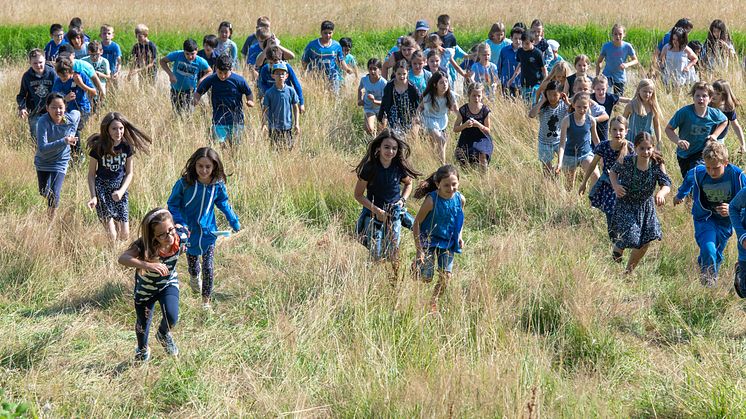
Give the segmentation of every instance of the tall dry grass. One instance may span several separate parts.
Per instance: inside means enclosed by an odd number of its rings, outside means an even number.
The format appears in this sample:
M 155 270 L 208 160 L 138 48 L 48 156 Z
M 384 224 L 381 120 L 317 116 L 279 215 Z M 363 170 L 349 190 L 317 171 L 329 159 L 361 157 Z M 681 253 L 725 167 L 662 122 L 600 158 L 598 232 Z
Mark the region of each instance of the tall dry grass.
M 301 122 L 303 144 L 291 154 L 273 153 L 258 125 L 257 111 L 248 111 L 249 136 L 239 148 L 220 151 L 229 172 L 228 190 L 245 232 L 217 244 L 215 313 L 208 316 L 186 286 L 182 290 L 180 322 L 174 333 L 182 351 L 178 360 L 169 359 L 153 340 L 153 360 L 145 367 L 131 364 L 134 344 L 132 296 L 133 274 L 114 263 L 126 244 L 109 245 L 95 215 L 84 207 L 88 197 L 84 170 L 71 170 L 65 182 L 59 218 L 49 226 L 34 180 L 33 147 L 9 100 L 1 107 L 0 181 L 0 383 L 8 400 L 29 400 L 38 412 L 54 417 L 189 416 L 291 416 L 626 417 L 745 416 L 743 306 L 728 286 L 736 251 L 730 246 L 720 286 L 707 291 L 698 284 L 691 218 L 683 207 L 661 209 L 665 240 L 655 244 L 635 274 L 625 278 L 610 260 L 603 215 L 588 207 L 587 200 L 542 177 L 535 155 L 536 121 L 528 120 L 523 105 L 502 101 L 490 104 L 496 148 L 488 174 L 462 173 L 462 190 L 468 199 L 464 253 L 457 257 L 454 277 L 438 316 L 426 314 L 430 287 L 405 276 L 391 289 L 386 266 L 369 264 L 365 250 L 350 236 L 359 208 L 351 196 L 355 178 L 351 170 L 364 151 L 362 118 L 350 88 L 337 100 L 312 80 L 304 80 L 308 106 Z M 164 204 L 185 160 L 198 147 L 208 143 L 209 111 L 201 108 L 188 120 L 173 117 L 164 79 L 155 88 L 125 85 L 107 103 L 154 137 L 153 154 L 137 156 L 130 201 L 133 224 L 152 206 Z M 426 141 L 412 138 L 415 166 L 427 173 L 439 166 Z M 4 68 L 0 96 L 12 98 L 23 68 Z M 662 104 L 667 118 L 688 98 L 663 95 Z M 411 235 L 403 235 L 403 260 L 408 264 L 414 253 Z M 732 77 L 738 96 L 746 96 L 744 82 Z M 92 132 L 101 117 L 93 117 L 87 132 Z M 665 146 L 666 157 L 673 162 L 673 147 Z M 187 276 L 185 261 L 178 266 L 182 279 Z

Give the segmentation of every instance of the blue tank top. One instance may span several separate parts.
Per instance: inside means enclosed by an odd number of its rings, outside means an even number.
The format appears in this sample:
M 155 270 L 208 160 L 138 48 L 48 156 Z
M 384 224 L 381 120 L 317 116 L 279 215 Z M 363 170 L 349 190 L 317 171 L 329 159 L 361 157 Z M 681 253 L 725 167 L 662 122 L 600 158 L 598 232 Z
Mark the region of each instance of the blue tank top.
M 448 250 L 455 253 L 462 253 L 458 241 L 459 234 L 463 225 L 464 216 L 461 201 L 461 194 L 457 191 L 452 198 L 448 199 L 441 198 L 438 194 L 436 190 L 427 195 L 433 200 L 433 208 L 420 225 L 420 242 L 423 249 L 432 248 L 436 248 Z
M 566 141 L 564 155 L 567 156 L 579 157 L 587 154 L 591 152 L 591 123 L 590 118 L 587 114 L 585 117 L 585 122 L 582 126 L 576 125 L 574 113 L 569 115 L 569 122 L 566 135 L 567 139 Z

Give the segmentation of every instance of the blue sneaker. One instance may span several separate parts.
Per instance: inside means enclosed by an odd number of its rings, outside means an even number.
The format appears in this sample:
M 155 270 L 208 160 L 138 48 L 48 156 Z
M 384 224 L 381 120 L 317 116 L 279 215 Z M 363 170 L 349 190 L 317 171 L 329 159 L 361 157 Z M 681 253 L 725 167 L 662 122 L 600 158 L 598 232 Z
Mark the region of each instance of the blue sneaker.
M 135 355 L 135 361 L 138 362 L 144 362 L 142 363 L 149 361 L 150 357 L 150 350 L 149 346 L 143 349 L 139 348 L 136 348 Z
M 171 332 L 166 333 L 165 335 L 158 331 L 155 336 L 157 341 L 163 346 L 167 353 L 172 356 L 176 356 L 179 354 L 179 350 L 173 339 Z

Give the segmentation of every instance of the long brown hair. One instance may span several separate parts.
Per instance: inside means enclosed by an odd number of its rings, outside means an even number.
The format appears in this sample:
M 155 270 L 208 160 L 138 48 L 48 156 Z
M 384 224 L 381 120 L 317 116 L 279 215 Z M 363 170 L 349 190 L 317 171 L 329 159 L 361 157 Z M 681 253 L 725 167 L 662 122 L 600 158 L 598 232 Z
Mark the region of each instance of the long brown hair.
M 449 176 L 454 175 L 459 179 L 459 174 L 457 168 L 452 165 L 448 164 L 442 166 L 435 172 L 426 179 L 420 183 L 414 192 L 413 195 L 415 199 L 420 199 L 424 197 L 429 193 L 436 190 L 440 181 Z
M 196 170 L 196 164 L 198 159 L 205 157 L 211 160 L 213 164 L 212 178 L 211 181 L 213 183 L 221 181 L 226 182 L 227 179 L 222 162 L 217 152 L 213 149 L 209 147 L 202 147 L 195 151 L 190 157 L 186 163 L 184 169 L 182 170 L 181 177 L 185 183 L 192 187 L 198 179 Z
M 158 253 L 158 249 L 159 243 L 154 233 L 156 226 L 168 220 L 174 222 L 171 214 L 166 208 L 154 208 L 146 214 L 141 222 L 140 228 L 141 236 L 135 243 L 136 244 L 140 241 L 141 252 L 140 256 L 145 260 L 149 260 L 155 257 Z
M 131 148 L 148 154 L 150 144 L 152 144 L 152 139 L 132 124 L 119 112 L 110 112 L 103 117 L 100 126 L 100 132 L 92 135 L 88 138 L 87 143 L 89 150 L 95 152 L 98 156 L 115 155 L 113 142 L 109 133 L 109 127 L 115 121 L 119 121 L 124 127 L 124 133 L 122 141 L 128 144 Z
M 413 168 L 409 160 L 411 150 L 408 144 L 403 140 L 392 130 L 385 128 L 374 139 L 369 142 L 365 157 L 359 162 L 354 171 L 359 176 L 367 168 L 375 167 L 375 163 L 379 161 L 378 154 L 383 141 L 390 138 L 396 142 L 398 148 L 397 153 L 393 159 L 392 164 L 401 167 L 406 176 L 416 178 L 422 175 L 422 173 Z

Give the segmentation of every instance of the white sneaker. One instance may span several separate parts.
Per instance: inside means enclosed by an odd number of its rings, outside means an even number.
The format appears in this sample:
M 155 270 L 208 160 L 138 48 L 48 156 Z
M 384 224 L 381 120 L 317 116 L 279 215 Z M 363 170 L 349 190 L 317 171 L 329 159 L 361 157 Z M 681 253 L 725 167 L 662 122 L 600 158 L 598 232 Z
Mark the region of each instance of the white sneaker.
M 192 276 L 190 277 L 190 281 L 189 283 L 190 287 L 195 294 L 199 294 L 201 293 L 202 283 L 201 276 L 197 275 L 198 276 Z

